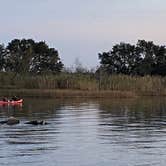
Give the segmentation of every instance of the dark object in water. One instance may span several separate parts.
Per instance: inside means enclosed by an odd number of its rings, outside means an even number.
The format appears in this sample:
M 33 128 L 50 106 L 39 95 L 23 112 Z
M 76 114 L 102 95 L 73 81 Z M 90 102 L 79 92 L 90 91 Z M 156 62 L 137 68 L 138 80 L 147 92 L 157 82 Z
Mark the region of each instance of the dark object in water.
M 20 121 L 14 117 L 10 117 L 9 119 L 2 121 L 0 121 L 0 125 L 1 124 L 14 125 L 19 123 Z
M 47 125 L 48 123 L 44 121 L 40 121 L 34 120 L 32 121 L 26 122 L 25 124 L 40 125 Z
M 14 125 L 20 123 L 20 121 L 14 117 L 10 117 L 10 118 L 6 120 L 0 121 L 0 124 Z M 26 122 L 25 124 L 39 125 L 46 125 L 50 123 L 47 122 L 42 120 L 42 121 L 33 120 L 33 121 Z
M 0 124 L 6 124 L 7 122 L 7 120 L 3 120 L 5 121 L 0 121 Z
M 10 125 L 14 125 L 19 123 L 20 121 L 14 117 L 10 117 L 7 121 L 7 124 Z

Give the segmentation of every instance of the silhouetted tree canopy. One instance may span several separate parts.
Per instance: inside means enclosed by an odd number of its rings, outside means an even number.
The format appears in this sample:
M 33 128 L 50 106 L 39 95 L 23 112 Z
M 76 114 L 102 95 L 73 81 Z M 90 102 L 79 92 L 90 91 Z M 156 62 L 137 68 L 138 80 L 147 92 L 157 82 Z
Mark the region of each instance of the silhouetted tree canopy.
M 34 49 L 34 54 L 33 58 L 31 62 L 31 67 L 30 71 L 33 72 L 37 73 L 46 72 L 60 72 L 63 67 L 62 61 L 61 63 L 58 53 L 58 51 L 57 50 L 53 48 L 49 48 L 47 44 L 46 43 L 41 41 L 42 42 L 35 43 Z
M 49 48 L 49 46 L 44 42 L 43 41 L 37 42 L 31 39 L 24 39 L 20 40 L 18 39 L 14 39 L 9 43 L 5 49 L 4 45 L 0 45 L 0 70 L 3 71 L 19 73 L 32 73 L 36 74 L 41 73 L 46 73 L 51 72 L 56 73 L 61 71 L 63 67 L 63 63 L 60 60 L 59 55 L 57 50 L 53 48 Z
M 100 68 L 101 70 L 111 74 L 117 74 L 138 75 L 142 75 L 140 76 L 147 75 L 166 75 L 166 50 L 165 46 L 163 46 L 155 45 L 152 41 L 138 40 L 137 44 L 136 45 L 132 45 L 128 43 L 122 43 L 114 45 L 111 51 L 107 52 L 99 53 L 100 64 Z
M 0 44 L 0 71 L 4 70 L 5 68 L 5 55 L 7 54 L 6 51 L 6 50 L 3 44 Z

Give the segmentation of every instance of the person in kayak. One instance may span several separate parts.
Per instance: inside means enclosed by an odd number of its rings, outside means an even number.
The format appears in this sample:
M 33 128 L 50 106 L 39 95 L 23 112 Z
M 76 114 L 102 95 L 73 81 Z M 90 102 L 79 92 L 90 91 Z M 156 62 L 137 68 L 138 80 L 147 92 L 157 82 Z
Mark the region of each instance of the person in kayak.
M 6 97 L 4 97 L 3 96 L 2 101 L 7 102 L 8 102 L 8 98 Z
M 13 96 L 11 99 L 11 101 L 16 101 L 20 100 L 17 96 Z

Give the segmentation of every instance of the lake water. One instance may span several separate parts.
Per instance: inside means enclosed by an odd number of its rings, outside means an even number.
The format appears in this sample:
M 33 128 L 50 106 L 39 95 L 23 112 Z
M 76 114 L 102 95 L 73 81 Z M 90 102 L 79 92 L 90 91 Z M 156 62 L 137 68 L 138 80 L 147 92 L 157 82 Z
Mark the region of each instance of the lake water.
M 18 106 L 0 106 L 0 120 L 4 120 L 10 116 L 14 116 L 20 119 L 20 124 L 12 126 L 5 125 L 0 125 L 0 166 L 24 166 L 96 166 L 165 166 L 166 162 L 166 99 L 162 98 L 120 99 L 104 99 L 100 100 L 84 99 L 76 99 L 66 100 L 50 99 L 32 98 L 34 99 L 25 98 L 22 107 Z M 48 122 L 48 125 L 34 126 L 24 123 L 30 120 L 44 120 Z

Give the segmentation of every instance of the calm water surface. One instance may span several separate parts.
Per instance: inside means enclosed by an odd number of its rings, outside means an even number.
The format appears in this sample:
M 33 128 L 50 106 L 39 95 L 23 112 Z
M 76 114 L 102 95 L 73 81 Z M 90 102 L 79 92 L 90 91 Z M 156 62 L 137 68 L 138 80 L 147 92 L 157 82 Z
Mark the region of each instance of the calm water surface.
M 13 126 L 4 125 L 0 125 L 0 166 L 12 166 L 14 165 L 21 166 L 84 166 L 165 166 L 166 162 L 166 99 L 155 98 L 131 99 L 126 99 L 114 100 L 110 99 L 94 100 L 83 100 L 78 99 L 68 100 L 45 99 L 33 98 L 34 99 L 24 98 L 25 101 L 22 107 L 16 106 L 8 106 L 4 107 L 0 106 L 0 120 L 4 120 L 10 116 L 14 116 L 20 119 L 21 123 Z M 28 121 L 37 119 L 49 122 L 49 125 L 39 126 L 33 126 L 24 123 Z

